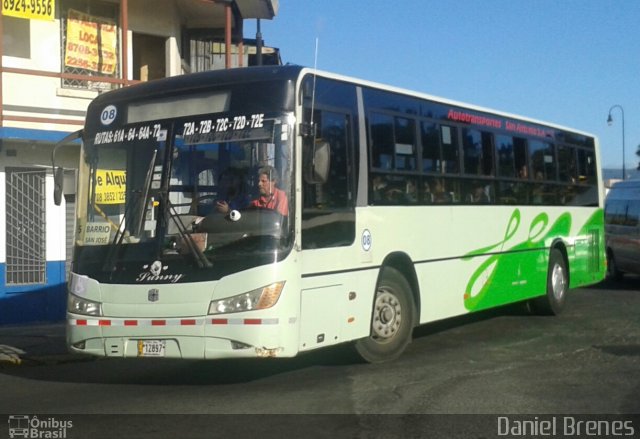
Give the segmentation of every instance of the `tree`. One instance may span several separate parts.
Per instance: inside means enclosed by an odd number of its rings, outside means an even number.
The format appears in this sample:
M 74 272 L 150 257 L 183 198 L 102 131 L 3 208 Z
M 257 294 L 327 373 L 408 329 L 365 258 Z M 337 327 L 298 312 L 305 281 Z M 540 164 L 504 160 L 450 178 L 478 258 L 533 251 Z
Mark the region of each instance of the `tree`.
M 636 154 L 639 158 L 640 159 L 640 143 L 637 148 Z M 640 170 L 640 160 L 639 163 L 637 169 Z

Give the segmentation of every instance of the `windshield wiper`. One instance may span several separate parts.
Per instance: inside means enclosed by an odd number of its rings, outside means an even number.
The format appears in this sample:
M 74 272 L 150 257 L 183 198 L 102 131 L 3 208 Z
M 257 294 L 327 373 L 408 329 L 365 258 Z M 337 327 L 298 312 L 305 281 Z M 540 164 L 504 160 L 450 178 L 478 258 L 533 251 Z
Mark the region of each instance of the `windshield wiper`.
M 140 199 L 141 203 L 140 207 L 140 211 L 138 213 L 137 222 L 133 228 L 134 236 L 140 235 L 144 222 L 148 205 L 147 200 L 151 184 L 157 154 L 158 150 L 155 149 L 149 165 L 143 188 Z
M 167 196 L 166 201 L 170 217 L 176 225 L 178 232 L 180 236 L 186 244 L 189 250 L 195 259 L 200 268 L 208 267 L 212 267 L 213 265 L 196 244 L 193 239 L 193 238 L 182 221 L 173 204 L 169 201 Z
M 158 150 L 155 149 L 151 158 L 148 168 L 143 187 L 137 199 L 138 206 L 135 201 L 127 204 L 124 214 L 115 233 L 107 256 L 103 268 L 104 271 L 113 271 L 117 253 L 125 237 L 126 233 L 125 221 L 127 221 L 132 211 L 134 211 L 134 206 L 138 207 L 138 213 L 139 217 L 135 219 L 134 227 L 130 229 L 129 237 L 132 237 L 131 232 L 133 232 L 133 236 L 138 236 L 141 232 L 147 208 L 147 200 Z

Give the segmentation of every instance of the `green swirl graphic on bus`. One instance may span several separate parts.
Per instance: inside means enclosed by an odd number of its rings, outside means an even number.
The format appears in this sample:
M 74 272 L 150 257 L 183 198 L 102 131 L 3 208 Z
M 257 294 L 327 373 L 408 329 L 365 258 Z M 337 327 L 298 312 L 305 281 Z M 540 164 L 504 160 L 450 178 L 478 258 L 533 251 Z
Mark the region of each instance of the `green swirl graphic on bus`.
M 553 225 L 549 227 L 549 216 L 545 213 L 541 213 L 534 218 L 530 225 L 527 240 L 507 248 L 507 243 L 514 237 L 521 224 L 521 211 L 517 208 L 512 214 L 507 225 L 503 240 L 493 245 L 475 250 L 465 255 L 462 260 L 469 260 L 482 256 L 488 256 L 486 260 L 478 267 L 467 283 L 464 294 L 464 304 L 467 309 L 472 311 L 484 309 L 521 299 L 525 299 L 539 295 L 543 292 L 546 284 L 546 253 L 545 242 L 549 237 L 568 236 L 571 226 L 571 216 L 567 213 L 560 215 Z

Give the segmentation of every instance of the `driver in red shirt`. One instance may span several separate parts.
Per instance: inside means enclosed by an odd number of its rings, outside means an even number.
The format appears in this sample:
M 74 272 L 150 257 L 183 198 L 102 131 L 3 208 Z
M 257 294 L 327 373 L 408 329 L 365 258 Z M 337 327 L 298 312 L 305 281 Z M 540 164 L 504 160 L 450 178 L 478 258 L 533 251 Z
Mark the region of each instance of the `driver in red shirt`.
M 277 171 L 271 166 L 264 166 L 258 170 L 258 186 L 260 193 L 260 197 L 252 201 L 250 205 L 254 207 L 270 209 L 274 210 L 284 216 L 288 216 L 288 201 L 286 193 L 282 190 L 276 187 L 278 180 Z

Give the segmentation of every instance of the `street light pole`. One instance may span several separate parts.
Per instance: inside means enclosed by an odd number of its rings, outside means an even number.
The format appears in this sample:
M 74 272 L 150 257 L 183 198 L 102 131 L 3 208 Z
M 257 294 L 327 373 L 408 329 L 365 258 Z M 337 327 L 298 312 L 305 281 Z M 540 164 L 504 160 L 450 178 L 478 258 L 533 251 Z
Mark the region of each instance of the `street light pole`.
M 256 40 L 256 65 L 261 66 L 262 66 L 263 63 L 262 58 L 262 54 L 263 42 L 260 23 L 261 23 L 260 19 L 258 17 L 257 21 Z
M 611 115 L 611 111 L 616 108 L 620 109 L 622 116 L 622 179 L 624 180 L 626 175 L 625 160 L 625 127 L 624 110 L 622 106 L 618 105 L 613 105 L 609 110 L 607 122 L 610 127 L 613 123 L 613 119 Z

